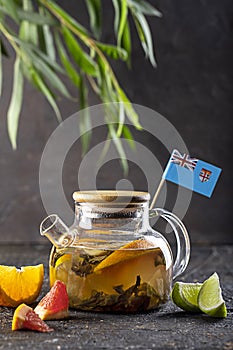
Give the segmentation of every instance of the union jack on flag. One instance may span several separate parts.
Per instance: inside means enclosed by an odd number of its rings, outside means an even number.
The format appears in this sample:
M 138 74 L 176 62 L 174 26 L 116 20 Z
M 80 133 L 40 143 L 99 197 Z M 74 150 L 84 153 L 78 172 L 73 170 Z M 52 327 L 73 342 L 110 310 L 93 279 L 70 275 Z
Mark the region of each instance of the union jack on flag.
M 221 169 L 211 164 L 205 162 L 201 160 L 195 158 L 191 158 L 188 154 L 181 154 L 178 150 L 173 150 L 173 151 L 163 174 L 163 178 L 174 183 L 204 195 L 208 197 L 212 197 L 211 196 L 221 172 Z
M 189 155 L 184 153 L 183 155 L 178 152 L 180 151 L 174 150 L 172 153 L 171 158 L 171 162 L 172 162 L 179 165 L 179 166 L 184 167 L 189 170 L 193 171 L 195 169 L 198 159 L 194 158 L 190 158 L 190 156 Z

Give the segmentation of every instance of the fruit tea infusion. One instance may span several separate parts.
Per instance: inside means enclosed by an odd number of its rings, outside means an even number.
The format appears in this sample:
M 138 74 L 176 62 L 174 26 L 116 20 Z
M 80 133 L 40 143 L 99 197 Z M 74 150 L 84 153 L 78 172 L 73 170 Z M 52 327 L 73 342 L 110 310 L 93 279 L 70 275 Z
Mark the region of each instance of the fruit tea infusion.
M 171 264 L 166 267 L 166 260 L 161 249 L 155 246 L 154 237 L 140 239 L 124 244 L 117 249 L 112 249 L 102 247 L 92 248 L 90 242 L 83 247 L 82 246 L 69 248 L 57 249 L 54 248 L 50 259 L 50 278 L 51 286 L 58 279 L 62 281 L 66 284 L 69 297 L 70 306 L 82 310 L 108 312 L 140 312 L 156 308 L 167 301 L 169 296 L 172 270 Z
M 107 312 L 129 313 L 147 311 L 158 307 L 167 301 L 170 293 L 172 280 L 184 271 L 189 261 L 190 246 L 187 232 L 182 222 L 173 214 L 161 208 L 149 210 L 150 193 L 142 192 L 112 191 L 86 191 L 74 193 L 73 197 L 75 201 L 75 222 L 69 229 L 57 215 L 53 214 L 44 219 L 40 227 L 41 234 L 47 236 L 53 245 L 50 257 L 50 281 L 52 286 L 56 280 L 61 280 L 66 284 L 70 306 L 81 310 Z M 150 228 L 149 219 L 152 217 L 165 219 L 173 229 L 177 242 L 177 254 L 174 260 L 170 246 L 162 234 Z

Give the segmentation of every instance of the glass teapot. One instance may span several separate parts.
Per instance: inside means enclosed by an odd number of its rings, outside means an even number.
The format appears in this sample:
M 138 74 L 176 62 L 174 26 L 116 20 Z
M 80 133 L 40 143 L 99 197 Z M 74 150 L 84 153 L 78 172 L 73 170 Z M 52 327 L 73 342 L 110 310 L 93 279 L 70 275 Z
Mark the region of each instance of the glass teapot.
M 75 222 L 69 229 L 57 215 L 51 215 L 44 219 L 40 226 L 40 233 L 46 236 L 53 244 L 49 262 L 50 272 L 50 284 L 53 285 L 55 281 L 59 279 L 65 283 L 69 297 L 70 307 L 82 310 L 91 311 L 128 313 L 145 311 L 156 308 L 168 300 L 171 287 L 172 280 L 183 272 L 188 264 L 190 253 L 190 246 L 188 234 L 184 225 L 177 216 L 161 208 L 154 209 L 149 211 L 150 194 L 145 192 L 111 191 L 84 191 L 72 194 L 75 201 Z M 170 225 L 175 235 L 177 243 L 176 256 L 174 262 L 171 248 L 163 235 L 150 227 L 149 220 L 153 217 L 163 217 Z

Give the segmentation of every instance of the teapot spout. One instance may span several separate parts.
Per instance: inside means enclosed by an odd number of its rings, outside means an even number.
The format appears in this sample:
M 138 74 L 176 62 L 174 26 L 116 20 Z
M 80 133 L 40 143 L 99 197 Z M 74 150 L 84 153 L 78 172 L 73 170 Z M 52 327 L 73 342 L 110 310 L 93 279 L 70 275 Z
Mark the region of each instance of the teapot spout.
M 40 227 L 40 233 L 42 236 L 46 236 L 50 241 L 56 248 L 63 248 L 71 245 L 74 240 L 74 231 L 70 230 L 64 223 L 56 214 L 52 214 L 47 217 L 41 222 Z

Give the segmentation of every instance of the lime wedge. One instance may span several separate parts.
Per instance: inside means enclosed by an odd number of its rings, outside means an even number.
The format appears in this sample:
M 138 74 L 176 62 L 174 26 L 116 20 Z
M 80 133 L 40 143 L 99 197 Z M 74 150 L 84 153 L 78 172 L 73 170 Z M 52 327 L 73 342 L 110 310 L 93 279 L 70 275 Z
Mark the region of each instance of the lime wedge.
M 200 312 L 200 310 L 198 306 L 198 295 L 203 284 L 199 283 L 190 283 L 176 282 L 173 287 L 171 294 L 172 301 L 179 307 L 186 311 L 195 312 Z
M 200 290 L 198 297 L 198 305 L 201 311 L 211 316 L 216 317 L 223 317 L 223 318 L 227 316 L 227 311 L 225 303 L 223 299 L 220 285 L 219 280 L 217 273 L 215 273 L 209 277 L 203 284 Z

